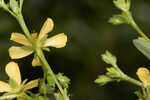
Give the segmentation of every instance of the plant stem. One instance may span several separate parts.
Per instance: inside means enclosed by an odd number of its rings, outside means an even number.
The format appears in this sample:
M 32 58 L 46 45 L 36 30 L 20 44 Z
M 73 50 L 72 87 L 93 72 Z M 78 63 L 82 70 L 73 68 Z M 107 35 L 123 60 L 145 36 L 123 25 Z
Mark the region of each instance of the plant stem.
M 17 17 L 16 18 L 20 25 L 27 38 L 32 45 L 33 48 L 37 55 L 40 59 L 41 62 L 43 66 L 42 66 L 44 73 L 44 75 L 47 74 L 45 75 L 50 74 L 51 75 L 60 91 L 64 98 L 64 100 L 69 100 L 67 94 L 66 95 L 63 89 L 57 79 L 55 75 L 47 61 L 41 48 L 36 45 L 36 43 L 30 34 L 30 33 L 24 21 L 22 14 L 21 14 Z
M 142 87 L 142 83 L 141 82 L 134 79 L 126 75 L 124 75 L 123 79 L 126 81 L 136 85 L 140 87 Z
M 47 61 L 44 55 L 42 50 L 40 49 L 42 48 L 38 48 L 37 50 L 36 48 L 36 52 L 39 57 L 41 61 L 44 66 L 45 68 L 46 66 L 47 72 L 46 73 L 50 75 L 51 75 L 55 82 L 60 91 L 63 96 L 64 100 L 69 100 L 68 96 L 67 95 L 64 91 L 60 84 L 59 83 L 55 75 Z
M 120 74 L 122 79 L 125 81 L 129 82 L 138 86 L 142 87 L 142 83 L 140 81 L 136 80 L 135 79 L 130 77 L 121 71 L 121 70 L 118 66 L 117 64 L 112 65 L 117 69 Z
M 31 44 L 32 44 L 32 48 L 35 49 L 36 48 L 36 44 L 32 36 L 31 36 L 29 31 L 24 21 L 24 19 L 21 13 L 16 17 L 15 17 L 18 22 L 20 25 L 26 37 Z
M 137 31 L 139 35 L 145 39 L 145 40 L 150 41 L 150 40 L 139 27 L 135 22 L 130 11 L 126 11 L 128 12 L 125 12 L 128 18 L 129 22 L 130 25 Z

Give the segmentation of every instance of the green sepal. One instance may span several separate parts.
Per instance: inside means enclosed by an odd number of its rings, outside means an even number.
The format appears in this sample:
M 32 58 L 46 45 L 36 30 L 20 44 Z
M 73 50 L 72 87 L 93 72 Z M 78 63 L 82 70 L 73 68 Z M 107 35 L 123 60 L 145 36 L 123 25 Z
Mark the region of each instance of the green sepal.
M 10 78 L 9 83 L 11 88 L 14 89 L 19 88 L 19 87 L 16 81 Z
M 40 39 L 40 43 L 42 46 L 45 42 L 48 36 L 49 35 L 45 35 Z
M 22 83 L 21 85 L 22 87 L 26 84 L 27 80 L 26 78 Z
M 51 48 L 44 47 L 46 48 L 41 48 L 44 50 L 48 52 L 52 51 L 49 49 Z
M 10 0 L 9 5 L 13 12 L 17 15 L 19 12 L 19 5 L 18 1 L 14 0 Z
M 21 48 L 28 51 L 32 51 L 33 50 L 31 46 L 22 46 Z
M 137 39 L 133 40 L 133 43 L 136 48 L 144 55 L 150 60 L 150 42 L 149 42 L 145 40 L 140 40 Z

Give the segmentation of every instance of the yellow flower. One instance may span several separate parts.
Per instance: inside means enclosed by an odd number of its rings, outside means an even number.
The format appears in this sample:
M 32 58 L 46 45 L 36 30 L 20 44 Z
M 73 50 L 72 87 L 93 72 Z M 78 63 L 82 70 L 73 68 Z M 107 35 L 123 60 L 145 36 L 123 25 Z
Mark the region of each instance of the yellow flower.
M 142 67 L 138 69 L 136 73 L 138 77 L 142 82 L 144 85 L 145 86 L 149 86 L 150 84 L 150 74 L 148 69 L 143 67 Z
M 38 86 L 38 83 L 39 79 L 33 80 L 29 82 L 24 85 L 24 82 L 22 85 L 21 81 L 21 77 L 19 67 L 17 63 L 13 62 L 10 62 L 6 65 L 5 69 L 6 73 L 9 77 L 9 83 L 3 82 L 5 81 L 0 81 L 0 92 L 1 92 L 16 93 L 23 90 L 23 91 L 31 89 Z M 11 85 L 11 81 L 15 82 L 15 86 L 13 86 Z
M 33 33 L 32 36 L 35 39 L 37 46 L 41 47 L 44 50 L 48 48 L 46 47 L 50 47 L 61 48 L 65 46 L 67 41 L 67 36 L 63 33 L 58 34 L 49 38 L 47 38 L 48 33 L 51 32 L 54 26 L 54 24 L 52 20 L 53 19 L 48 18 L 45 22 L 40 31 L 39 35 L 37 37 L 37 33 Z M 19 33 L 12 33 L 10 40 L 14 41 L 25 46 L 20 47 L 22 46 L 13 46 L 9 48 L 9 54 L 12 59 L 19 59 L 27 56 L 33 53 L 34 51 L 31 44 L 23 34 Z M 36 56 L 35 56 L 32 62 L 32 66 L 38 66 L 40 65 L 40 61 L 38 57 Z

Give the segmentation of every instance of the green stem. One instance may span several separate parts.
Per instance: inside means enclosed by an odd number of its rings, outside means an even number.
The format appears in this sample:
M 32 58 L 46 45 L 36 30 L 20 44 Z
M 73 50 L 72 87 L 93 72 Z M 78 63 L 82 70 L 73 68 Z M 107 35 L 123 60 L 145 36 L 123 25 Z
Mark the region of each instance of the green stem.
M 50 74 L 53 78 L 56 84 L 64 98 L 64 100 L 69 100 L 67 97 L 67 93 L 66 95 L 63 89 L 57 79 L 55 75 L 47 61 L 45 57 L 41 48 L 36 45 L 36 43 L 32 37 L 24 21 L 22 14 L 21 14 L 17 17 L 16 18 L 25 34 L 30 43 L 32 44 L 33 48 L 35 51 L 37 55 L 40 59 L 41 62 L 43 66 L 42 67 L 44 72 L 44 76 L 46 72 L 46 74 Z
M 142 83 L 141 82 L 134 79 L 126 75 L 124 75 L 123 79 L 126 81 L 136 85 L 140 87 L 142 87 Z
M 150 41 L 150 40 L 139 27 L 135 22 L 133 18 L 131 13 L 128 11 L 126 12 L 125 12 L 128 17 L 129 23 L 138 33 L 139 35 L 145 39 L 145 40 Z
M 33 49 L 37 48 L 36 47 L 36 44 L 28 29 L 24 21 L 24 19 L 22 15 L 23 14 L 20 14 L 16 17 L 15 17 L 18 22 L 20 25 L 25 35 L 28 40 L 32 45 Z
M 117 69 L 120 74 L 122 79 L 125 81 L 129 82 L 138 86 L 142 87 L 142 83 L 141 82 L 130 77 L 124 73 L 122 71 L 118 66 L 117 64 L 112 65 Z
M 60 84 L 59 83 L 55 75 L 47 61 L 44 55 L 42 50 L 40 49 L 42 48 L 38 48 L 37 50 L 36 48 L 36 52 L 40 59 L 42 63 L 47 70 L 47 72 L 46 73 L 50 75 L 51 75 L 55 82 L 60 91 L 64 98 L 64 100 L 69 100 L 68 96 L 67 95 L 64 91 Z

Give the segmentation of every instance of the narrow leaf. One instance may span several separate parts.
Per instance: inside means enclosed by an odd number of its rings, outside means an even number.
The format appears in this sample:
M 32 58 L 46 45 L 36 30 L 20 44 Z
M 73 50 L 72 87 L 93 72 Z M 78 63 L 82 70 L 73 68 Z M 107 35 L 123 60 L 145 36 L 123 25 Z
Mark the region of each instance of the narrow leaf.
M 150 60 L 150 42 L 144 40 L 140 40 L 136 39 L 132 41 L 134 42 L 133 43 L 136 48 L 144 55 Z

